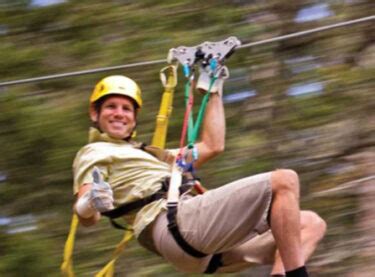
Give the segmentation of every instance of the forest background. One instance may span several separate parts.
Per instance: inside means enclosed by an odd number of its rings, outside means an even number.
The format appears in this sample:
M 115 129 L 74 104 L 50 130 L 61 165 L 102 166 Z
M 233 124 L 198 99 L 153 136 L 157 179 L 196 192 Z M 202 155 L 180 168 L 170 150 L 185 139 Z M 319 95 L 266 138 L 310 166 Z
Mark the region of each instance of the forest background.
M 301 207 L 318 212 L 328 223 L 327 234 L 308 264 L 312 276 L 375 276 L 375 246 L 373 238 L 375 223 L 374 203 L 375 197 L 375 120 L 374 67 L 375 61 L 374 20 L 366 22 L 286 40 L 238 50 L 227 62 L 231 75 L 225 85 L 225 105 L 228 128 L 226 152 L 200 170 L 199 174 L 207 187 L 213 188 L 242 177 L 278 168 L 293 168 L 301 175 Z M 70 1 L 0 0 L 0 82 L 138 62 L 165 59 L 169 49 L 180 45 L 191 46 L 207 41 L 217 41 L 235 35 L 244 43 L 252 42 L 371 15 L 375 3 L 369 0 L 288 1 L 284 0 L 255 1 L 227 0 L 208 1 L 186 0 L 137 1 L 127 0 L 96 1 L 90 0 Z M 88 98 L 96 82 L 108 74 L 124 74 L 136 80 L 142 88 L 145 103 L 139 118 L 138 140 L 149 142 L 151 138 L 162 90 L 158 72 L 164 64 L 159 64 L 18 85 L 0 87 L 0 224 L 0 276 L 58 276 L 64 244 L 69 228 L 73 201 L 71 164 L 76 152 L 87 142 L 88 116 Z M 122 236 L 121 232 L 110 227 L 107 220 L 92 228 L 79 228 L 74 257 L 75 269 L 78 276 L 92 276 L 109 260 L 112 249 Z M 116 265 L 117 276 L 185 276 L 132 241 Z M 168 147 L 177 147 L 183 116 L 183 87 L 185 80 L 180 72 L 173 113 L 169 128 Z M 269 270 L 267 265 L 229 276 L 266 276 Z

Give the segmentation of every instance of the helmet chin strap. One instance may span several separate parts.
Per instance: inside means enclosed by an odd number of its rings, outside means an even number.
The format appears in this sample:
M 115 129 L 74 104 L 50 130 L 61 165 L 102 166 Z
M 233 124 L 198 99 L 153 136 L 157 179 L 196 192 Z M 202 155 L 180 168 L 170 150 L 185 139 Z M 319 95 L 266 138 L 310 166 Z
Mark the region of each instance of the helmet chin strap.
M 124 138 L 125 141 L 129 141 L 134 138 L 136 137 L 136 131 L 137 123 L 136 123 L 133 129 L 128 137 Z
M 129 141 L 134 138 L 136 137 L 137 120 L 138 109 L 137 107 L 135 110 L 135 124 L 133 128 L 133 129 L 128 137 L 123 140 Z
M 92 126 L 97 129 L 100 133 L 104 133 L 103 132 L 100 127 L 97 121 L 92 121 Z

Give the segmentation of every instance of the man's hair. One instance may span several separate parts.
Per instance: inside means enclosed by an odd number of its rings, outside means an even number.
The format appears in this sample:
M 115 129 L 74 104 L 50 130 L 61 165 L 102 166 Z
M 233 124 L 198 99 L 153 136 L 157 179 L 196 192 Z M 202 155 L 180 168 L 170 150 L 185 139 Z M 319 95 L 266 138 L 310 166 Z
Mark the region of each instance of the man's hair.
M 97 113 L 100 114 L 101 109 L 102 105 L 106 99 L 107 99 L 111 96 L 117 95 L 115 94 L 109 94 L 111 95 L 107 95 L 99 99 L 92 104 L 94 104 L 94 108 Z M 130 100 L 133 104 L 134 109 L 136 114 L 137 114 L 138 106 L 136 102 L 130 97 L 121 95 L 121 96 L 125 97 Z

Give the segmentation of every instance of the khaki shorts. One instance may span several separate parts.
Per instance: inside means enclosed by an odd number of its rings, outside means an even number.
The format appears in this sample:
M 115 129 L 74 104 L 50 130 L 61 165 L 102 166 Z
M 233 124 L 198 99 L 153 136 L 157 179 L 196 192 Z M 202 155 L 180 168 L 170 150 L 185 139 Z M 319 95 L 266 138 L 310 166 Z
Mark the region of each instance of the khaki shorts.
M 208 254 L 223 253 L 223 267 L 219 268 L 218 272 L 232 272 L 239 271 L 254 264 L 272 263 L 276 249 L 274 240 L 267 221 L 272 195 L 270 179 L 270 173 L 264 173 L 239 180 L 197 196 L 193 197 L 189 195 L 182 196 L 178 208 L 177 220 L 180 231 L 186 241 L 197 250 Z M 205 272 L 212 255 L 202 258 L 195 258 L 186 253 L 176 244 L 167 227 L 166 211 L 158 216 L 153 225 L 152 232 L 153 241 L 156 250 L 179 271 L 194 273 Z

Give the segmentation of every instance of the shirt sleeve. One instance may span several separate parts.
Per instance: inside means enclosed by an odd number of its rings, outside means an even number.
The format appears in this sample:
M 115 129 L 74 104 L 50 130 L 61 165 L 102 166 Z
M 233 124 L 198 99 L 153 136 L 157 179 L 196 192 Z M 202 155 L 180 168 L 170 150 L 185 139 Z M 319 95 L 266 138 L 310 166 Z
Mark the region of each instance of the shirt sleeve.
M 90 145 L 87 145 L 81 149 L 77 154 L 74 160 L 73 165 L 73 193 L 77 194 L 80 188 L 85 184 L 89 184 L 93 182 L 92 172 L 94 167 L 97 167 L 100 171 L 104 180 L 108 180 L 108 169 L 111 161 L 109 157 L 107 157 L 102 153 Z

